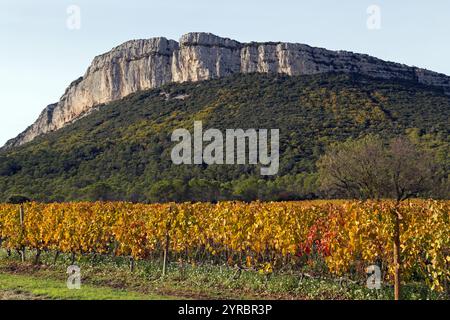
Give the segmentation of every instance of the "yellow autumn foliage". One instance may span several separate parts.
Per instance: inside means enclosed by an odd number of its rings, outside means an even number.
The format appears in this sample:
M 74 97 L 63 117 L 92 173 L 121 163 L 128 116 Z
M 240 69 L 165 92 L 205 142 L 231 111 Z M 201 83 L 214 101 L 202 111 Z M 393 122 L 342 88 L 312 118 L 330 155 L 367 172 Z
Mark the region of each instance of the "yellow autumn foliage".
M 112 254 L 132 257 L 136 259 L 147 259 L 153 254 L 159 254 L 164 248 L 168 238 L 170 253 L 183 255 L 194 263 L 207 256 L 232 265 L 240 261 L 245 265 L 267 273 L 286 265 L 299 266 L 309 257 L 319 255 L 325 262 L 330 272 L 339 275 L 360 268 L 360 273 L 369 265 L 377 263 L 384 269 L 385 280 L 392 280 L 393 268 L 393 253 L 392 246 L 394 201 L 332 201 L 308 202 L 263 202 L 243 203 L 239 202 L 166 204 L 134 204 L 121 202 L 99 203 L 54 203 L 50 204 L 30 203 L 24 205 L 25 218 L 23 225 L 19 224 L 20 205 L 0 204 L 0 239 L 2 248 L 12 249 L 29 248 L 79 254 Z M 403 280 L 408 280 L 418 276 L 425 280 L 433 289 L 441 291 L 450 277 L 450 242 L 449 201 L 411 200 L 401 204 L 400 209 L 403 219 L 401 225 L 401 250 Z

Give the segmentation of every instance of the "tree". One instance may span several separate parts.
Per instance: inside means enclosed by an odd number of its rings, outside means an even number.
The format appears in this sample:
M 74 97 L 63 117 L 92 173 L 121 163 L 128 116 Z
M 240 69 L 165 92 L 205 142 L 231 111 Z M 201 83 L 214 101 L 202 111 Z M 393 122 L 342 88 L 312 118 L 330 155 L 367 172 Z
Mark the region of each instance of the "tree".
M 5 157 L 0 157 L 0 176 L 12 176 L 20 171 L 22 168 L 20 165 L 13 160 L 10 160 Z
M 32 201 L 27 197 L 22 195 L 10 195 L 6 201 L 6 202 L 12 204 L 21 204 Z
M 239 180 L 234 183 L 233 188 L 233 196 L 234 196 L 243 201 L 249 202 L 252 201 L 263 198 L 262 194 L 265 189 L 266 185 L 265 181 L 261 179 L 254 177 L 250 177 L 248 178 Z
M 318 161 L 319 174 L 322 190 L 330 192 L 334 195 L 369 199 L 392 198 L 396 200 L 396 206 L 392 213 L 394 224 L 393 242 L 395 299 L 400 299 L 400 268 L 401 264 L 400 247 L 400 229 L 402 218 L 400 210 L 400 202 L 412 197 L 426 196 L 427 192 L 431 190 L 436 179 L 437 164 L 433 153 L 420 148 L 405 137 L 398 137 L 386 144 L 377 136 L 370 135 L 356 140 L 350 139 L 345 142 L 332 145 Z
M 91 185 L 86 188 L 85 189 L 86 198 L 90 201 L 109 201 L 114 200 L 113 189 L 110 185 L 105 182 L 100 182 L 95 183 Z
M 152 202 L 169 202 L 173 201 L 177 202 L 186 201 L 186 195 L 187 191 L 186 184 L 181 180 L 175 179 L 173 180 L 161 180 L 155 183 L 150 189 L 149 193 L 149 197 Z
M 203 202 L 210 201 L 215 202 L 219 200 L 220 196 L 220 184 L 216 181 L 212 181 L 204 179 L 194 178 L 189 181 L 188 185 L 189 189 L 189 199 L 192 201 L 198 201 Z

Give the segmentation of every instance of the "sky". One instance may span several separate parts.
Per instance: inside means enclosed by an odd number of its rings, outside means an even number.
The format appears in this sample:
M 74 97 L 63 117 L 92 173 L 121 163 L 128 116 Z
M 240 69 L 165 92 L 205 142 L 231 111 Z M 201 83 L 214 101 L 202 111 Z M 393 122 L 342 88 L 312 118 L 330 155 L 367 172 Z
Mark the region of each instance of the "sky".
M 83 75 L 93 58 L 128 40 L 161 36 L 176 40 L 182 35 L 189 32 L 209 32 L 243 42 L 258 41 L 277 41 L 302 43 L 334 50 L 344 50 L 369 54 L 383 59 L 426 68 L 450 75 L 450 1 L 446 0 L 308 0 L 228 0 L 224 1 L 204 0 L 168 0 L 160 1 L 146 0 L 0 0 L 0 146 L 21 132 L 35 121 L 45 106 L 58 101 L 71 81 Z

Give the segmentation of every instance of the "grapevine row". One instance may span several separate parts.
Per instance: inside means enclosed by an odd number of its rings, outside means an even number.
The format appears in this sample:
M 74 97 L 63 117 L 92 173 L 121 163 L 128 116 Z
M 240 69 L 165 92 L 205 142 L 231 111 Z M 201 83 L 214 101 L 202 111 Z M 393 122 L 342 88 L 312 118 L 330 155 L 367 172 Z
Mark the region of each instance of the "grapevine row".
M 391 281 L 393 270 L 392 246 L 393 226 L 393 214 L 396 204 L 390 201 L 349 201 L 329 203 L 323 202 L 245 203 L 237 202 L 181 204 L 83 203 L 54 203 L 50 204 L 30 203 L 24 205 L 24 221 L 20 223 L 20 205 L 0 204 L 0 239 L 2 247 L 11 250 L 31 249 L 76 254 L 111 254 L 119 256 L 129 256 L 136 260 L 156 257 L 166 248 L 173 254 L 189 262 L 198 263 L 207 259 L 231 265 L 241 264 L 268 273 L 287 267 L 300 268 L 318 257 L 322 259 L 331 273 L 341 275 L 352 271 L 363 273 L 366 266 L 377 264 L 383 267 L 385 280 Z M 399 209 L 403 218 L 401 225 L 402 272 L 405 280 L 418 276 L 425 280 L 433 290 L 443 291 L 450 277 L 450 242 L 449 201 L 414 200 L 402 203 Z

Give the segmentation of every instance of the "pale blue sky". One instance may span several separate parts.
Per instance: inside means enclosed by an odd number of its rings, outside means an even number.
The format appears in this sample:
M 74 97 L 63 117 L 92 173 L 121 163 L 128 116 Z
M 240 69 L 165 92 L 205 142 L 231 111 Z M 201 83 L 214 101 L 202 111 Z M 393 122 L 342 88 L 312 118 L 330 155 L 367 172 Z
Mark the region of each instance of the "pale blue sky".
M 161 1 L 125 0 L 0 0 L 0 144 L 17 135 L 35 120 L 45 106 L 58 100 L 69 83 L 83 74 L 94 56 L 102 53 L 127 40 L 160 36 L 178 40 L 182 34 L 193 31 L 205 31 L 242 41 L 277 41 L 296 42 L 333 49 L 366 53 L 384 59 L 422 67 L 450 75 L 450 0 L 425 1 L 421 0 L 273 0 L 230 0 L 224 1 L 200 0 L 167 0 Z M 66 26 L 67 15 L 66 10 L 69 5 L 78 5 L 81 10 L 81 30 L 69 30 Z M 368 17 L 367 8 L 373 4 L 381 6 L 381 30 L 368 30 L 366 23 Z

